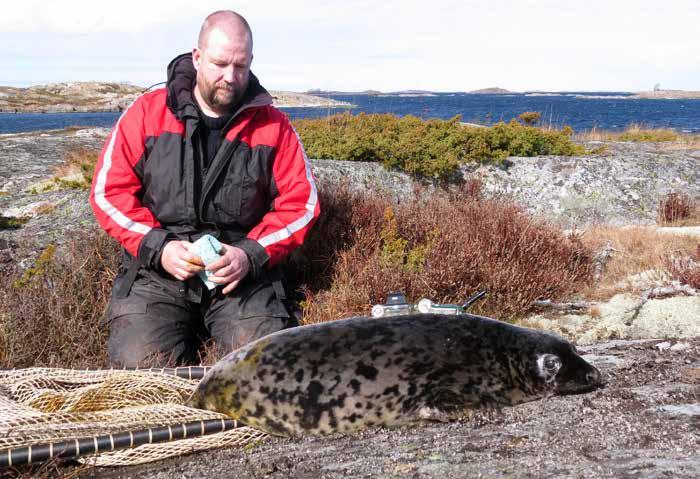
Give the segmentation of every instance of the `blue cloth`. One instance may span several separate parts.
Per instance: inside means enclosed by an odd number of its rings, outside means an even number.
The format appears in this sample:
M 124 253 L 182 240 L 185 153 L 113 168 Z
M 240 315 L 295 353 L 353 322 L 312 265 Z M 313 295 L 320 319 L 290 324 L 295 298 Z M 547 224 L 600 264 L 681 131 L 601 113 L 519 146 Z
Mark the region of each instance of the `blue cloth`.
M 209 265 L 219 259 L 222 249 L 223 249 L 221 244 L 217 239 L 210 235 L 204 235 L 192 244 L 190 248 L 190 252 L 201 257 L 202 260 L 205 265 Z M 216 288 L 217 284 L 207 280 L 214 273 L 204 270 L 197 273 L 209 290 Z

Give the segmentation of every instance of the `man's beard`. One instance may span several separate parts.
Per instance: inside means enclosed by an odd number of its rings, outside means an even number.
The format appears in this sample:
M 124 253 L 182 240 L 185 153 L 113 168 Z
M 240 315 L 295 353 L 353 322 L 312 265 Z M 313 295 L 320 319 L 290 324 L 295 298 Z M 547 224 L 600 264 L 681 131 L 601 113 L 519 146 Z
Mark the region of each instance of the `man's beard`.
M 226 112 L 232 110 L 240 101 L 244 95 L 247 84 L 241 89 L 237 89 L 231 86 L 219 86 L 207 83 L 204 79 L 198 79 L 198 83 L 199 91 L 203 99 L 211 109 L 221 112 Z

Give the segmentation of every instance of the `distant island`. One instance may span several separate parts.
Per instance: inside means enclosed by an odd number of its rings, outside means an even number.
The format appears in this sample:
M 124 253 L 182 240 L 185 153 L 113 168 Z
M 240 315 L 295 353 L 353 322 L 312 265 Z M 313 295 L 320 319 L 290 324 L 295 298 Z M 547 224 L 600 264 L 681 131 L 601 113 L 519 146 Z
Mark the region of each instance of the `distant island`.
M 351 91 L 325 90 L 317 89 L 306 90 L 306 94 L 318 96 L 341 95 L 355 95 L 362 96 L 360 95 L 373 96 L 436 96 L 436 92 L 425 90 L 405 90 L 384 92 L 377 90 Z
M 631 96 L 631 98 L 650 99 L 700 99 L 700 91 L 671 90 L 655 90 L 651 91 L 638 92 Z
M 489 88 L 485 88 L 466 92 L 466 93 L 473 94 L 509 94 L 514 92 L 509 91 L 509 90 L 497 87 L 491 87 Z
M 306 91 L 307 94 L 319 96 L 342 95 L 357 95 L 380 96 L 393 96 L 404 97 L 427 96 L 437 96 L 438 92 L 427 90 L 420 90 L 414 89 L 394 91 L 389 91 L 385 92 L 377 90 L 351 91 L 326 90 L 318 89 L 311 89 Z M 465 92 L 469 94 L 509 94 L 513 92 L 506 89 L 495 87 L 481 89 Z
M 122 111 L 147 89 L 146 88 L 125 83 L 95 82 L 69 82 L 40 85 L 23 88 L 0 86 L 0 112 L 24 113 L 59 112 L 65 113 L 72 112 L 115 112 Z M 279 91 L 269 91 L 273 97 L 273 104 L 278 107 L 352 107 L 349 103 L 302 93 Z

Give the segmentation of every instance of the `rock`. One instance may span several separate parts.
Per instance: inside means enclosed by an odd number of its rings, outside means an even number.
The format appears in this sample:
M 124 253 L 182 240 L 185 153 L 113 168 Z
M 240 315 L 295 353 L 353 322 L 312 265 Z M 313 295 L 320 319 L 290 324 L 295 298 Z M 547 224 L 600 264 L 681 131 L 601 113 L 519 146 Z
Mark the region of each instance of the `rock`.
M 626 362 L 625 360 L 617 356 L 611 355 L 603 355 L 587 354 L 582 356 L 583 359 L 592 364 L 598 368 L 604 368 L 619 367 L 625 364 Z
M 682 381 L 686 382 L 690 384 L 700 384 L 700 367 L 696 367 L 694 368 L 687 368 L 682 370 L 680 376 Z
M 660 286 L 670 281 L 671 279 L 668 273 L 662 270 L 656 270 L 654 269 L 631 275 L 617 284 L 616 287 L 620 289 L 624 289 L 645 290 Z
M 693 198 L 700 198 L 700 171 L 690 149 L 673 152 L 662 150 L 657 144 L 606 142 L 608 154 L 579 157 L 556 157 L 510 158 L 512 166 L 504 169 L 489 165 L 463 167 L 464 178 L 474 175 L 484 182 L 484 191 L 494 196 L 507 196 L 521 204 L 530 212 L 562 223 L 566 226 L 605 223 L 617 225 L 634 224 L 655 224 L 657 216 L 658 202 L 667 192 L 674 190 L 681 191 Z
M 648 301 L 640 311 L 638 316 L 630 327 L 628 333 L 630 338 L 690 338 L 700 336 L 700 296 L 692 296 L 690 297 L 675 297 Z
M 700 404 L 692 403 L 694 404 L 686 404 L 666 405 L 657 407 L 655 410 L 675 417 L 681 416 L 685 416 L 696 417 L 700 416 Z
M 673 351 L 683 351 L 688 349 L 691 347 L 689 343 L 683 342 L 679 342 L 675 344 L 669 348 Z
M 523 325 L 552 331 L 580 344 L 590 344 L 603 340 L 616 338 L 635 339 L 662 338 L 691 338 L 700 336 L 700 296 L 678 297 L 648 300 L 633 294 L 626 293 L 617 295 L 605 302 L 594 305 L 601 312 L 594 317 L 588 314 L 578 315 L 563 315 L 552 318 L 544 315 L 534 315 L 520 321 Z
M 40 201 L 21 207 L 9 208 L 1 212 L 0 213 L 0 217 L 22 219 L 28 219 L 53 210 L 55 205 L 47 201 Z

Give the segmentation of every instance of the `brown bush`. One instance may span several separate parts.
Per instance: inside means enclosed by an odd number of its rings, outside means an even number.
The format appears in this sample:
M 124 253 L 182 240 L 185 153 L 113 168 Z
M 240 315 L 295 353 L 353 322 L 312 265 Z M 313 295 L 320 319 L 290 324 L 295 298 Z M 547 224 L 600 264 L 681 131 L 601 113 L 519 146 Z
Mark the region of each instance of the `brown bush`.
M 298 286 L 307 294 L 304 304 L 305 320 L 310 323 L 332 320 L 351 315 L 367 314 L 372 304 L 382 303 L 389 291 L 403 291 L 412 302 L 424 296 L 440 302 L 459 303 L 480 288 L 488 291 L 487 299 L 475 307 L 475 312 L 511 319 L 528 311 L 533 300 L 541 297 L 555 299 L 566 296 L 587 281 L 591 273 L 592 253 L 575 239 L 567 237 L 554 226 L 534 220 L 515 205 L 499 201 L 478 199 L 467 193 L 439 194 L 394 205 L 385 197 L 368 194 L 363 198 L 345 193 L 347 200 L 336 197 L 330 208 L 325 210 L 306 247 L 318 250 L 317 242 L 327 243 L 340 233 L 326 228 L 340 226 L 323 216 L 335 214 L 338 205 L 343 204 L 343 213 L 349 220 L 342 228 L 347 235 L 346 225 L 350 224 L 350 238 L 345 238 L 336 253 L 320 259 L 323 265 L 310 265 L 311 269 L 322 270 L 331 275 L 327 284 L 316 288 L 313 281 Z
M 58 367 L 101 367 L 106 365 L 105 330 L 99 325 L 111 288 L 111 283 L 117 269 L 117 245 L 106 234 L 92 231 L 74 239 L 67 247 L 63 255 L 51 246 L 44 251 L 33 267 L 23 272 L 18 270 L 7 272 L 0 279 L 0 367 L 24 367 L 35 366 Z
M 700 242 L 694 254 L 688 257 L 671 256 L 667 261 L 667 269 L 671 276 L 673 278 L 696 289 L 700 290 Z
M 668 224 L 677 222 L 689 218 L 694 208 L 693 202 L 687 195 L 682 193 L 671 192 L 659 201 L 659 224 Z

